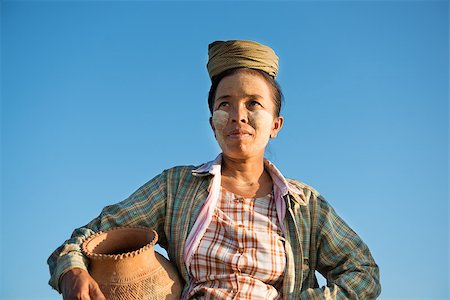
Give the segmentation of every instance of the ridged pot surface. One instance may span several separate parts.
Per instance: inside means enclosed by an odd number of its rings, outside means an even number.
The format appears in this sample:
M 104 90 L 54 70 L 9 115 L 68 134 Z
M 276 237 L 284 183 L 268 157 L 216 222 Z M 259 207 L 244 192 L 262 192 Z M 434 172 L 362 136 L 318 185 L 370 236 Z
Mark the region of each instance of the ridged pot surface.
M 141 227 L 120 227 L 103 232 L 99 232 L 86 239 L 82 245 L 82 252 L 90 259 L 89 270 L 90 275 L 96 280 L 105 296 L 109 300 L 148 300 L 179 299 L 182 291 L 182 283 L 174 266 L 164 257 L 153 250 L 157 240 L 157 233 L 153 230 Z

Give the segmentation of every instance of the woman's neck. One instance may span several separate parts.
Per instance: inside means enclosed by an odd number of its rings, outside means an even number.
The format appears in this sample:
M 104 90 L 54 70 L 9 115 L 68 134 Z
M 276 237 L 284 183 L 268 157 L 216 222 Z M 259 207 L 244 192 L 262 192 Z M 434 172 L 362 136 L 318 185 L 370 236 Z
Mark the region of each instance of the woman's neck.
M 264 196 L 271 192 L 272 188 L 272 182 L 270 176 L 264 169 L 264 157 L 258 157 L 246 159 L 234 159 L 229 157 L 223 156 L 222 161 L 222 186 L 226 189 L 234 193 L 247 197 L 257 197 Z

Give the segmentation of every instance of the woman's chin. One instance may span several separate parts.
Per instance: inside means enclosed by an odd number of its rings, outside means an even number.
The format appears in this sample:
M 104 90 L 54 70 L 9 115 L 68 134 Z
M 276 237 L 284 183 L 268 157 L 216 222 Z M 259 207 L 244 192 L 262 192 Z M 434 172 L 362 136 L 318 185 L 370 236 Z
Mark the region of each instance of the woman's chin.
M 229 158 L 236 159 L 245 159 L 262 156 L 263 158 L 264 153 L 264 149 L 260 150 L 243 147 L 238 147 L 240 148 L 235 148 L 229 149 L 231 148 L 223 149 L 222 147 L 222 152 L 224 156 Z

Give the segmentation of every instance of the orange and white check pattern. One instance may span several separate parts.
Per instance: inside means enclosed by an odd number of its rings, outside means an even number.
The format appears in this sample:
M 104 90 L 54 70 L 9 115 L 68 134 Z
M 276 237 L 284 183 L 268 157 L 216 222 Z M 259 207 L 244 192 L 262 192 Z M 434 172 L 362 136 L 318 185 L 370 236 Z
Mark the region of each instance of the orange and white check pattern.
M 188 298 L 203 299 L 282 299 L 281 291 L 286 261 L 283 235 L 279 225 L 275 205 L 271 194 L 261 198 L 245 198 L 234 194 L 222 188 L 220 197 L 213 218 L 192 258 L 190 267 L 191 279 Z

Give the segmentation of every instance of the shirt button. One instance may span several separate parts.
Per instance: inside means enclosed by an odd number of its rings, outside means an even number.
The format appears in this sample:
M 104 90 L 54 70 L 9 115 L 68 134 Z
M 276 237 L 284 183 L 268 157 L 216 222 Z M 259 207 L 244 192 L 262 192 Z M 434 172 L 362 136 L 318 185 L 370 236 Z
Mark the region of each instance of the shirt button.
M 238 250 L 239 253 L 242 254 L 244 253 L 245 249 L 242 247 L 241 246 Z

